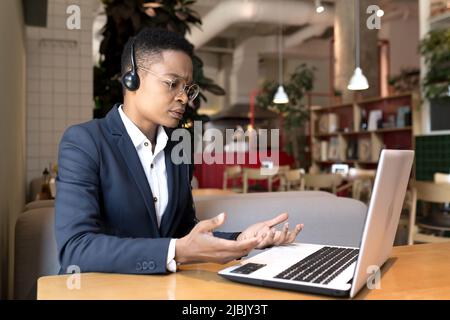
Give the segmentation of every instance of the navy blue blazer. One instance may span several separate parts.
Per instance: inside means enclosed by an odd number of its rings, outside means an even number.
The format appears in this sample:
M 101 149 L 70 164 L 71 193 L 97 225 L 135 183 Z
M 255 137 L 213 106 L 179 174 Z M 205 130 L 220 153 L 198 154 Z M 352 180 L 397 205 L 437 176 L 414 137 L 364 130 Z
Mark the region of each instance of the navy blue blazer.
M 169 129 L 169 140 L 164 150 L 168 182 L 168 205 L 158 229 L 152 193 L 136 150 L 123 124 L 118 111 L 119 105 L 115 105 L 105 118 L 94 120 L 68 128 L 64 134 L 59 146 L 57 188 L 55 207 L 55 233 L 62 274 L 69 266 L 76 265 L 84 272 L 134 273 L 139 274 L 166 273 L 166 262 L 170 238 L 179 238 L 188 234 L 197 222 L 190 181 L 192 177 L 191 166 L 187 164 L 176 165 L 171 160 L 170 154 L 175 142 L 171 142 Z M 236 239 L 238 233 L 226 233 L 216 232 L 215 236 L 227 239 Z

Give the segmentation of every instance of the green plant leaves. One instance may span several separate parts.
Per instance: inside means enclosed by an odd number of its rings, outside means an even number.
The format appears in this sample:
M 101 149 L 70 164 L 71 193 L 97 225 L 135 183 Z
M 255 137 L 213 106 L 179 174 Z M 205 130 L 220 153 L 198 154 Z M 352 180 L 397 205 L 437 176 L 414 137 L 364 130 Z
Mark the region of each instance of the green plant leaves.
M 419 50 L 425 59 L 428 69 L 422 84 L 423 86 L 425 96 L 430 99 L 448 98 L 448 93 L 450 82 L 450 29 L 442 29 L 440 30 L 431 30 L 421 42 L 419 48 Z

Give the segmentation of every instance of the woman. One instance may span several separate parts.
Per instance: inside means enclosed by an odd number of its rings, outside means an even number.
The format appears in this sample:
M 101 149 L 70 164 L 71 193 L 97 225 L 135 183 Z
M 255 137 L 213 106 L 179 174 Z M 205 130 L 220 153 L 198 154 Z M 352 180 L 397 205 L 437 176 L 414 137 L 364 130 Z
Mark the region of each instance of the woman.
M 170 138 L 171 128 L 176 128 L 189 101 L 195 99 L 198 93 L 198 86 L 192 83 L 192 47 L 182 36 L 162 29 L 144 29 L 126 44 L 122 57 L 124 105 L 115 105 L 105 118 L 73 126 L 66 131 L 60 143 L 57 185 L 55 230 L 62 272 L 72 265 L 78 266 L 82 272 L 153 273 L 175 272 L 177 263 L 214 262 L 224 263 L 246 255 L 253 249 L 292 242 L 303 226 L 299 224 L 290 232 L 286 223 L 282 231 L 274 230 L 274 226 L 287 220 L 287 214 L 280 215 L 271 220 L 258 223 L 239 233 L 211 232 L 225 222 L 225 213 L 199 223 L 196 219 L 190 184 L 191 174 L 188 164 L 175 164 L 171 158 L 171 151 L 174 145 Z

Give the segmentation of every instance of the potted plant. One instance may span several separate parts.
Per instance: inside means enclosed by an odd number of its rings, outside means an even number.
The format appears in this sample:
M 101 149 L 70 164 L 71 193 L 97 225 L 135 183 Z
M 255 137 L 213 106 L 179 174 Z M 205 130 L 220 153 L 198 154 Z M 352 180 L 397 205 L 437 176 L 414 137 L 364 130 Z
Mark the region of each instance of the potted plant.
M 399 74 L 394 76 L 389 79 L 389 84 L 393 89 L 395 94 L 408 93 L 417 90 L 420 86 L 420 70 L 417 68 L 403 68 Z
M 290 76 L 289 80 L 283 84 L 289 99 L 288 104 L 273 104 L 273 98 L 278 87 L 278 83 L 274 81 L 266 81 L 263 86 L 256 100 L 257 104 L 261 107 L 275 112 L 279 114 L 283 122 L 284 137 L 286 137 L 286 151 L 294 157 L 297 167 L 304 166 L 308 158 L 307 153 L 309 149 L 309 143 L 306 139 L 304 127 L 309 119 L 309 111 L 304 100 L 306 93 L 312 90 L 315 77 L 315 68 L 308 67 L 306 64 L 300 64 Z
M 438 30 L 431 30 L 421 42 L 419 48 L 420 52 L 425 59 L 425 62 L 427 66 L 427 71 L 422 84 L 425 97 L 429 99 L 431 104 L 442 104 L 450 106 L 450 29 L 442 29 Z

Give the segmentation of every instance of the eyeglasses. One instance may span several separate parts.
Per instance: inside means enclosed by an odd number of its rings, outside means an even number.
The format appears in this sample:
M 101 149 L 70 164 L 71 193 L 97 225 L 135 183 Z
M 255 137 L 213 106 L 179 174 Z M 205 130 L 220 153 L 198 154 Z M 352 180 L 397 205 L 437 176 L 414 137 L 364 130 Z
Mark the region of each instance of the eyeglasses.
M 165 77 L 156 73 L 149 69 L 139 66 L 138 68 L 153 75 L 159 79 L 168 86 L 169 92 L 175 96 L 182 94 L 184 92 L 187 96 L 190 103 L 198 96 L 200 87 L 196 84 L 188 85 L 186 82 L 179 78 L 171 79 Z

